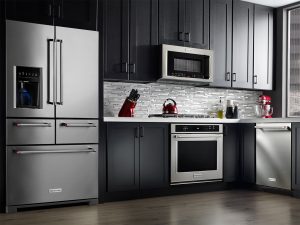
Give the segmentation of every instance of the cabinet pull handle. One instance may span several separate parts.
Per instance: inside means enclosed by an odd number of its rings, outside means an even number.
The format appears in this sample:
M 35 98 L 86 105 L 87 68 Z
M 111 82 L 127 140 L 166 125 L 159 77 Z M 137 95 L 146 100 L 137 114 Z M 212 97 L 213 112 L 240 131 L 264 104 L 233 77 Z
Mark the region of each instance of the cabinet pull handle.
M 254 84 L 257 84 L 258 82 L 258 76 L 256 75 L 254 75 Z
M 61 4 L 59 4 L 58 7 L 58 18 L 61 19 L 62 19 L 61 10 Z
M 184 33 L 183 32 L 179 32 L 179 38 L 178 36 L 179 41 L 184 41 Z
M 133 64 L 129 64 L 129 66 L 130 68 L 129 67 L 130 73 L 136 73 L 136 65 L 134 62 Z
M 124 73 L 128 73 L 128 62 L 124 62 L 126 63 L 121 63 L 121 72 Z
M 236 73 L 232 73 L 232 81 L 235 82 L 236 82 Z
M 188 31 L 186 34 L 185 32 L 185 40 L 186 42 L 190 42 L 191 38 L 191 35 Z
M 143 138 L 144 136 L 144 127 L 140 127 L 140 137 Z
M 230 72 L 227 72 L 225 75 L 225 81 L 230 81 Z
M 49 4 L 48 9 L 48 16 L 51 17 L 52 17 L 52 6 L 53 5 Z
M 140 131 L 139 127 L 136 127 L 135 130 L 135 137 L 138 138 L 140 137 Z

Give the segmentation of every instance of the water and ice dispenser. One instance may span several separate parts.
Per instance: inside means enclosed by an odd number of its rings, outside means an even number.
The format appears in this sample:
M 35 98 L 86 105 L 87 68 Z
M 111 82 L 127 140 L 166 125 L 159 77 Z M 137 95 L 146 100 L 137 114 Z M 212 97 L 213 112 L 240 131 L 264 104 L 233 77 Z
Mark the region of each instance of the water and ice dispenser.
M 42 77 L 41 70 L 42 72 L 42 68 L 17 66 L 16 69 L 16 107 L 19 108 L 37 108 L 37 109 L 41 108 L 41 101 Z

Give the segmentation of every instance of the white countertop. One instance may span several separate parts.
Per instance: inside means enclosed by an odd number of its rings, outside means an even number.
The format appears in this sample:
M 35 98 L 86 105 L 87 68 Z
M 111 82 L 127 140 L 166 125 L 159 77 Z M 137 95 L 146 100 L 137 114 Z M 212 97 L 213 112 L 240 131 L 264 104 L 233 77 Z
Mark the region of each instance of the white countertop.
M 238 119 L 229 119 L 207 118 L 156 118 L 152 117 L 152 118 L 130 117 L 104 117 L 104 122 L 117 122 L 146 123 L 293 123 L 300 122 L 300 118 L 277 118 L 265 119 L 260 118 Z
M 131 117 L 104 117 L 104 122 L 129 122 L 158 123 L 156 122 L 163 123 L 285 123 L 300 122 L 300 118 L 273 118 L 267 119 L 259 118 L 237 119 L 229 119 L 207 118 L 151 118 Z

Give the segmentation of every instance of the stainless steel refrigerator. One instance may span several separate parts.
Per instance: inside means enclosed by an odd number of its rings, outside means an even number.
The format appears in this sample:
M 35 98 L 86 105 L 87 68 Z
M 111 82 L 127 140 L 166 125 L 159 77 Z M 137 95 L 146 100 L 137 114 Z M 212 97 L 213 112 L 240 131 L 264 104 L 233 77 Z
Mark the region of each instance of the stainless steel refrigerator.
M 29 23 L 8 20 L 6 24 L 6 51 L 7 63 L 6 71 L 7 99 L 6 112 L 7 116 L 6 127 L 7 181 L 6 185 L 7 195 L 6 201 L 7 211 L 14 211 L 19 208 L 31 206 L 37 204 L 45 204 L 58 202 L 83 201 L 95 202 L 98 198 L 98 81 L 98 32 L 85 30 Z

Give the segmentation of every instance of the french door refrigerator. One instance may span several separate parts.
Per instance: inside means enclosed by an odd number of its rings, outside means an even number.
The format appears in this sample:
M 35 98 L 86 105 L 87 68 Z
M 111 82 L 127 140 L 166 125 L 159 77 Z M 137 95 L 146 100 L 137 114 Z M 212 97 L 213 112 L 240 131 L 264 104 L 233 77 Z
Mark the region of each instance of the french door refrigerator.
M 15 211 L 19 208 L 31 206 L 36 204 L 63 203 L 73 201 L 80 201 L 95 202 L 98 198 L 98 45 L 98 32 L 85 30 L 21 22 L 6 20 L 6 84 L 7 88 L 6 123 L 6 143 L 7 185 L 6 211 Z

